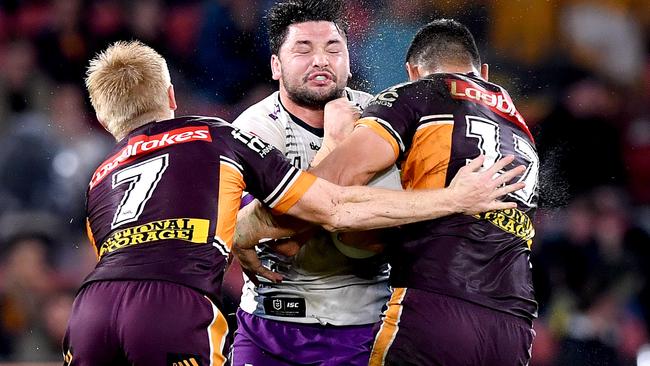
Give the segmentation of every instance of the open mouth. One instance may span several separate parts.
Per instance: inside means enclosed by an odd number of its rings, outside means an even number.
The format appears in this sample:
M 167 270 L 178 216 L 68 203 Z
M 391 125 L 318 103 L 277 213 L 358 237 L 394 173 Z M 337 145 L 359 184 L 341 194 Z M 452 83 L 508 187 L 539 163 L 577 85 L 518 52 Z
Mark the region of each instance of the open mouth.
M 319 83 L 325 83 L 329 81 L 333 81 L 334 79 L 333 75 L 331 73 L 327 72 L 314 72 L 309 75 L 307 79 L 309 81 L 313 81 Z

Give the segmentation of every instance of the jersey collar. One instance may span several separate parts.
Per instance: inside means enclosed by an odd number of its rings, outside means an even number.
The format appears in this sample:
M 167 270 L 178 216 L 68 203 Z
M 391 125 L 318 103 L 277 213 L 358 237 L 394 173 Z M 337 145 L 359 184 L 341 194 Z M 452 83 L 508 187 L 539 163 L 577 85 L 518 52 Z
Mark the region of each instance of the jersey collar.
M 283 104 L 281 100 L 278 95 L 278 100 L 282 108 L 290 117 L 294 122 L 303 128 L 315 135 L 322 138 L 324 135 L 324 129 L 322 128 L 316 128 L 308 124 L 287 110 L 285 106 Z

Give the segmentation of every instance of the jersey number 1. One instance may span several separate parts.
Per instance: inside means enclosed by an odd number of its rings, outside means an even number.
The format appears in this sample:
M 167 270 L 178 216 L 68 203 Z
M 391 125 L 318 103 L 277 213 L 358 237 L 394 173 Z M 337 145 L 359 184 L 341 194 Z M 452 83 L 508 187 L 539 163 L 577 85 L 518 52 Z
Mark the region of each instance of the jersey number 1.
M 498 159 L 502 157 L 501 148 L 501 141 L 499 125 L 495 122 L 490 120 L 474 116 L 467 116 L 467 136 L 479 139 L 478 146 L 480 151 L 486 157 L 483 166 L 486 169 L 493 165 Z M 539 159 L 533 146 L 523 138 L 513 134 L 513 143 L 514 149 L 526 162 L 526 170 L 517 182 L 525 182 L 525 188 L 509 194 L 528 206 L 531 205 L 536 193 L 539 169 Z
M 125 194 L 118 207 L 112 222 L 111 228 L 115 228 L 123 224 L 136 221 L 143 210 L 146 203 L 152 195 L 154 191 L 169 163 L 169 154 L 165 154 L 147 160 L 122 170 L 113 175 L 112 180 L 112 187 L 113 189 L 120 185 L 128 182 L 129 186 L 126 191 Z

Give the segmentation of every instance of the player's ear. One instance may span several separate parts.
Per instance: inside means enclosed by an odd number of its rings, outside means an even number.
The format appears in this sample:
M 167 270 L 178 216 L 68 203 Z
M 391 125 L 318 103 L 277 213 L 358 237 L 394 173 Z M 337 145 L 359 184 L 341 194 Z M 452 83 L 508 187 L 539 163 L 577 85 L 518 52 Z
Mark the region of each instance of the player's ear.
M 420 77 L 420 71 L 418 66 L 416 65 L 412 65 L 408 62 L 406 62 L 405 66 L 408 75 L 409 81 L 414 81 L 419 79 Z
M 271 61 L 272 79 L 275 80 L 279 80 L 281 77 L 281 64 L 278 56 L 276 55 L 272 55 L 271 57 Z
M 175 110 L 177 109 L 177 105 L 175 97 L 175 93 L 174 90 L 173 85 L 170 85 L 167 90 L 169 106 L 170 110 Z
M 481 77 L 486 81 L 488 81 L 489 73 L 489 65 L 486 63 L 485 63 L 481 65 L 481 71 L 480 69 L 481 74 Z

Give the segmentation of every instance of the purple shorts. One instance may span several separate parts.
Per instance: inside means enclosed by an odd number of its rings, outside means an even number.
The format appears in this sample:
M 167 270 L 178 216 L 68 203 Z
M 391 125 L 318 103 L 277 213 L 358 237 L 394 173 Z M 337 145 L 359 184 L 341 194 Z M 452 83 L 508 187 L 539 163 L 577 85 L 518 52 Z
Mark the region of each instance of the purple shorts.
M 270 320 L 255 316 L 238 309 L 237 313 L 238 327 L 235 336 L 231 358 L 231 366 L 273 366 L 302 365 L 335 366 L 345 365 L 354 366 L 367 366 L 373 337 L 371 325 L 345 326 L 324 326 L 317 324 L 305 324 Z
M 419 365 L 423 366 L 446 365 L 508 365 L 528 365 L 532 343 L 535 333 L 530 322 L 523 318 L 493 310 L 479 305 L 456 298 L 410 288 L 395 288 L 383 317 L 383 321 L 375 326 L 376 335 L 370 360 L 369 366 L 390 365 Z
M 225 364 L 223 349 L 228 330 L 226 319 L 209 299 L 191 288 L 165 281 L 101 281 L 91 283 L 83 288 L 75 299 L 63 346 L 65 365 L 169 365 L 209 366 Z

